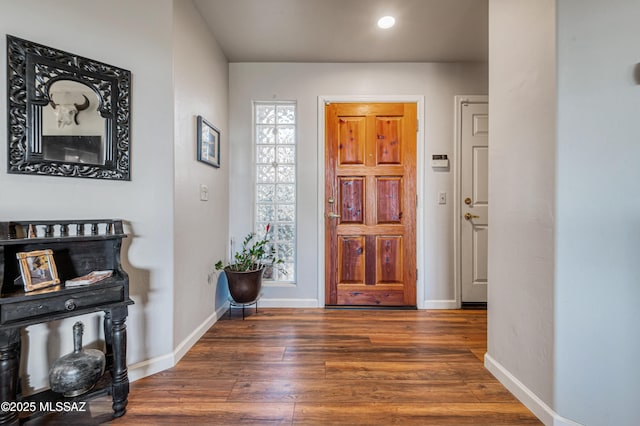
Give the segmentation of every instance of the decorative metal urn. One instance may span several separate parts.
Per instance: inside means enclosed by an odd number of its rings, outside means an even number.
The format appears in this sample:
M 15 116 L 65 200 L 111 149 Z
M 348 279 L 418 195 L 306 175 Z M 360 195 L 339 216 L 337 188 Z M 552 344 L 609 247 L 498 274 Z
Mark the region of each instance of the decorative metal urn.
M 91 390 L 104 372 L 105 366 L 105 356 L 103 352 L 95 349 L 82 349 L 83 322 L 76 322 L 73 327 L 73 331 L 74 351 L 61 357 L 54 362 L 49 372 L 49 381 L 51 390 L 58 393 L 62 393 L 66 397 L 78 396 Z

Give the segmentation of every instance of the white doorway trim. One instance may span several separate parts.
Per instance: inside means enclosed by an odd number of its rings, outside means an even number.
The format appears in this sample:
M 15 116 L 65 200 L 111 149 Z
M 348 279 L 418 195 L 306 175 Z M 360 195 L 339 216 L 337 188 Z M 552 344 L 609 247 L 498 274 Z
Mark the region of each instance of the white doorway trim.
M 325 175 L 325 103 L 364 102 L 397 103 L 416 103 L 418 120 L 416 172 L 418 201 L 416 215 L 416 261 L 419 271 L 416 284 L 416 301 L 418 309 L 424 309 L 424 276 L 426 272 L 423 267 L 424 245 L 424 219 L 423 215 L 424 169 L 425 142 L 424 137 L 424 96 L 410 95 L 320 95 L 317 108 L 318 114 L 318 182 L 317 186 L 318 202 L 318 307 L 325 307 L 325 246 L 324 217 L 325 193 L 324 189 Z
M 488 103 L 488 96 L 484 95 L 478 95 L 464 96 L 460 95 L 454 97 L 454 126 L 454 162 L 453 166 L 454 172 L 454 237 L 453 245 L 454 249 L 454 291 L 456 308 L 460 308 L 462 303 L 461 298 L 462 289 L 461 274 L 461 248 L 460 244 L 461 228 L 460 224 L 461 214 L 461 207 L 460 202 L 462 181 L 461 176 L 462 171 L 461 166 L 462 135 L 461 131 L 462 125 L 462 108 L 464 103 Z

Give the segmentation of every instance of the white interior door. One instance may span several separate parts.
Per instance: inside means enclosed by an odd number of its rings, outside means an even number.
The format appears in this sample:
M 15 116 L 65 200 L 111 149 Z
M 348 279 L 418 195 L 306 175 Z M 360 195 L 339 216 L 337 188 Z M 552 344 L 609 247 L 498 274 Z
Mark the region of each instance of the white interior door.
M 487 302 L 488 212 L 488 104 L 466 102 L 462 104 L 461 121 L 461 167 L 460 216 L 461 280 L 461 302 Z

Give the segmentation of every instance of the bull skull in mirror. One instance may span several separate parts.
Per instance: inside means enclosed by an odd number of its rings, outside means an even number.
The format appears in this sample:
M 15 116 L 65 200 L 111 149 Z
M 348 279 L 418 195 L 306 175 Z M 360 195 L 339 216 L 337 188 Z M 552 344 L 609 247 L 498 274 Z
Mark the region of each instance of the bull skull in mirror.
M 89 108 L 90 102 L 86 95 L 83 95 L 85 101 L 81 104 L 74 103 L 64 104 L 56 104 L 51 96 L 50 104 L 54 110 L 58 128 L 61 128 L 71 124 L 79 125 L 78 120 L 78 113 Z

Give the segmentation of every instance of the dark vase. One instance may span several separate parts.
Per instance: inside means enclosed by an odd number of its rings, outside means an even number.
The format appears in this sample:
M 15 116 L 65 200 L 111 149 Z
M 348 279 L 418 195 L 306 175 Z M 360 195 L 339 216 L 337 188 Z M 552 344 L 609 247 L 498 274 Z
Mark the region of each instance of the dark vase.
M 49 371 L 49 380 L 51 390 L 58 393 L 62 393 L 65 397 L 71 397 L 83 394 L 91 389 L 102 375 L 105 368 L 105 356 L 103 352 L 95 349 L 82 349 L 82 342 L 83 326 L 82 322 L 76 322 L 73 327 L 74 351 L 56 360 Z
M 228 267 L 224 268 L 228 283 L 229 289 L 231 296 L 236 303 L 243 304 L 254 303 L 260 294 L 264 269 L 264 266 L 259 269 L 250 271 L 233 271 Z

